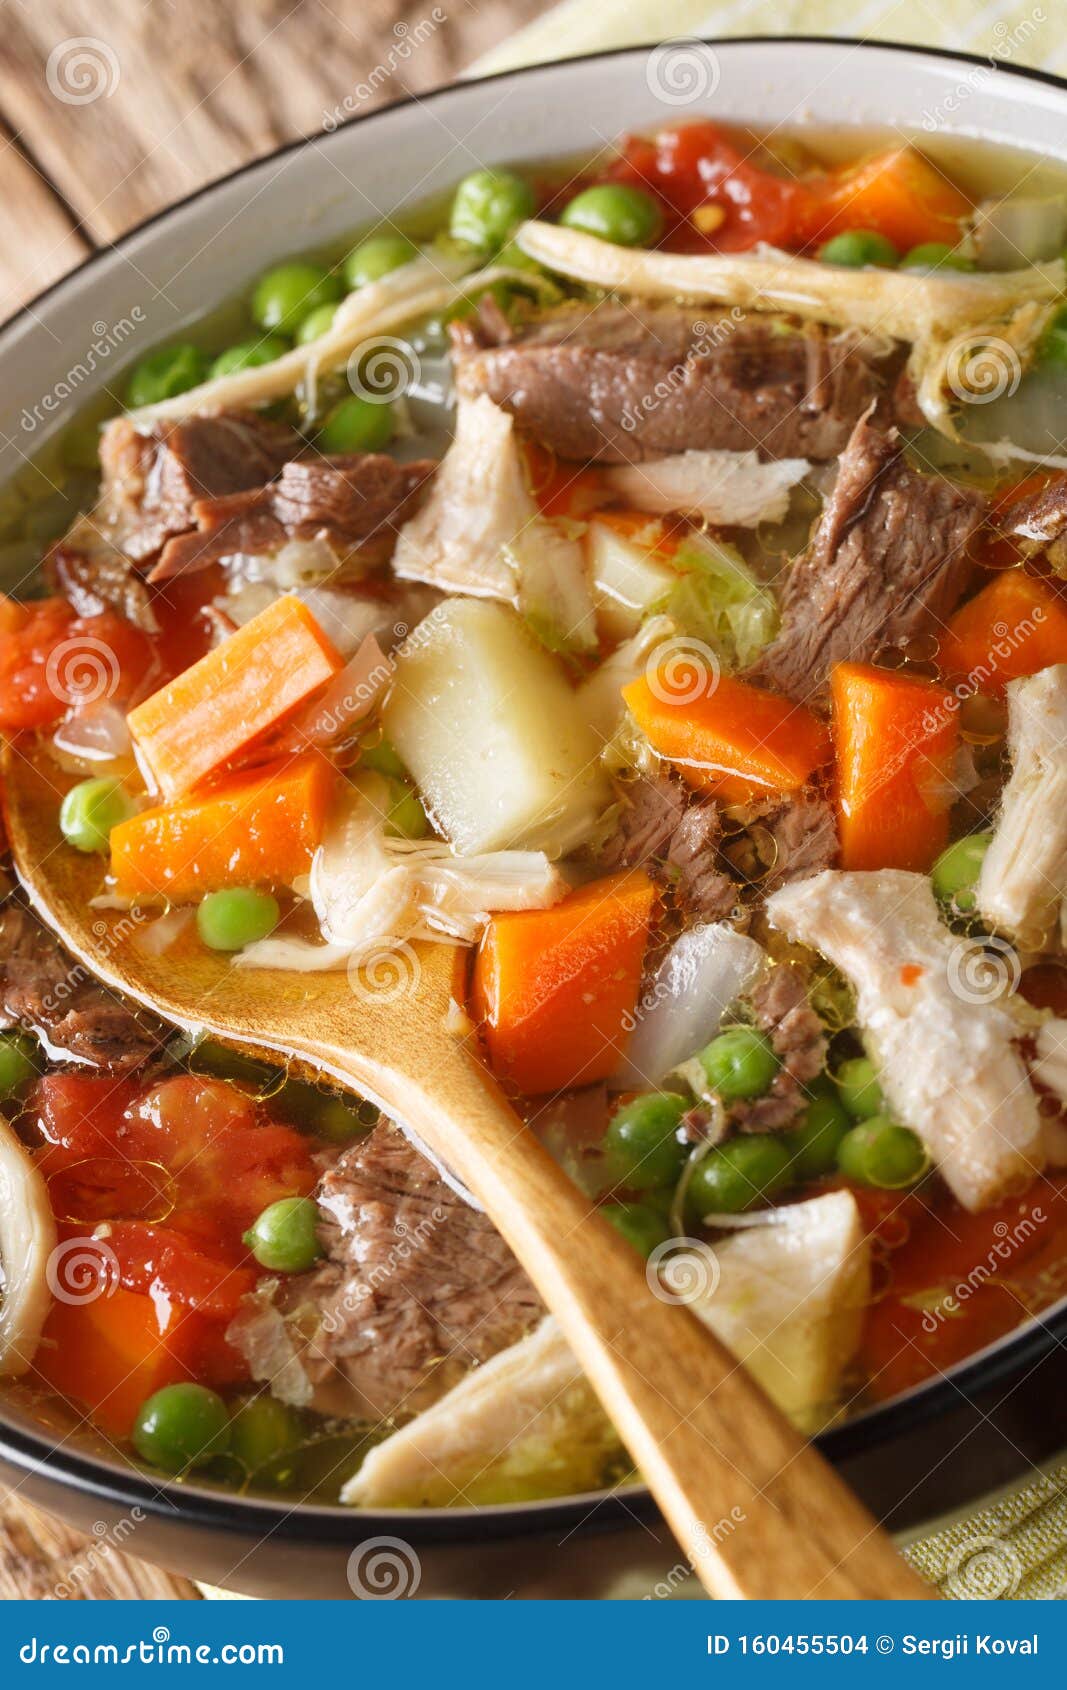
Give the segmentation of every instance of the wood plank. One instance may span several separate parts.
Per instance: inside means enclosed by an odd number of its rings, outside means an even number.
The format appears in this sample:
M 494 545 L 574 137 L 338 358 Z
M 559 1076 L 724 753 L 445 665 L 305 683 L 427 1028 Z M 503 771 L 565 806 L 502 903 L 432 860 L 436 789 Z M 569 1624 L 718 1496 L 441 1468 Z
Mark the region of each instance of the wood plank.
M 352 114 L 451 79 L 467 63 L 543 9 L 540 0 L 503 0 L 460 8 L 379 0 L 255 0 L 243 5 L 145 6 L 142 0 L 110 0 L 107 9 L 87 15 L 83 0 L 37 0 L 7 13 L 0 71 L 0 113 L 33 141 L 33 152 L 93 239 L 103 241 L 207 181 L 297 135 L 314 133 L 337 112 Z M 83 47 L 88 16 L 98 19 L 99 34 Z
M 12 134 L 0 125 L 0 316 L 0 322 L 84 258 L 91 249 L 64 205 L 14 140 Z
M 136 1523 L 128 1522 L 92 1538 L 83 1537 L 52 1517 L 33 1508 L 11 1491 L 4 1496 L 0 1524 L 0 1600 L 29 1599 L 199 1599 L 199 1592 L 193 1583 L 121 1552 L 118 1545 L 136 1546 Z

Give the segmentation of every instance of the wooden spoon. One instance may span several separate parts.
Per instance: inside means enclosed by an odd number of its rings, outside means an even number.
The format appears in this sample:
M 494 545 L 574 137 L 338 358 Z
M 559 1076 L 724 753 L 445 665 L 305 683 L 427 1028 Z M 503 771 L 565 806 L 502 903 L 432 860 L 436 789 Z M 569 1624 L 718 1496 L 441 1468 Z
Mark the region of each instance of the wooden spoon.
M 144 922 L 134 914 L 90 908 L 101 881 L 101 861 L 63 847 L 58 828 L 59 800 L 70 781 L 51 765 L 9 747 L 5 755 L 6 822 L 17 871 L 35 906 L 78 959 L 105 983 L 174 1022 L 259 1053 L 282 1054 L 345 1083 L 412 1128 L 480 1200 L 556 1316 L 636 1464 L 705 1587 L 713 1596 L 761 1598 L 924 1598 L 934 1594 L 898 1556 L 886 1535 L 814 1448 L 803 1441 L 729 1353 L 686 1307 L 652 1296 L 641 1258 L 597 1213 L 517 1116 L 478 1059 L 472 1035 L 457 1031 L 453 989 L 456 952 L 444 945 L 407 947 L 377 970 L 312 974 L 238 968 L 189 939 L 157 957 L 137 943 Z

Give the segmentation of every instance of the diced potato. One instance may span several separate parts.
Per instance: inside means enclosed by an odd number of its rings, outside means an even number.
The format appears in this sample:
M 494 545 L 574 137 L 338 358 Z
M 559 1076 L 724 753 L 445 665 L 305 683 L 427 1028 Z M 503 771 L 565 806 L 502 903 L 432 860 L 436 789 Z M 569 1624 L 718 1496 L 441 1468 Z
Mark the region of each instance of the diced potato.
M 815 1429 L 833 1403 L 842 1372 L 856 1349 L 870 1292 L 870 1249 L 854 1196 L 845 1190 L 778 1209 L 768 1224 L 746 1225 L 713 1246 L 719 1269 L 717 1285 L 693 1309 L 740 1360 L 778 1406 L 805 1429 Z
M 436 825 L 461 854 L 512 848 L 541 849 L 552 855 L 564 854 L 587 838 L 612 795 L 598 758 L 601 743 L 578 709 L 574 692 L 558 662 L 539 646 L 512 609 L 488 600 L 454 599 L 441 604 L 412 632 L 399 656 L 393 688 L 383 713 L 383 730 L 406 764 Z
M 648 547 L 620 533 L 608 524 L 594 519 L 589 524 L 585 540 L 599 627 L 610 640 L 623 640 L 636 632 L 645 616 L 663 604 L 678 581 L 677 573 L 655 559 Z

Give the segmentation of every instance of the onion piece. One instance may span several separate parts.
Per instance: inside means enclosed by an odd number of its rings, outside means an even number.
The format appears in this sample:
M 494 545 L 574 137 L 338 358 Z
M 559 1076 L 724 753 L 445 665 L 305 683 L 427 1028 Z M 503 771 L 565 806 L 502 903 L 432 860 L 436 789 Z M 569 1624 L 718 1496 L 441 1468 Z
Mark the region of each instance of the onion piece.
M 625 1059 L 608 1084 L 617 1091 L 654 1086 L 714 1037 L 730 1004 L 749 989 L 767 960 L 760 945 L 725 923 L 706 923 L 684 932 L 671 947 L 642 994 L 636 1013 L 637 1021 Z
M 282 742 L 282 751 L 299 751 L 310 746 L 324 747 L 335 742 L 370 714 L 393 672 L 395 664 L 386 658 L 374 634 L 368 634 L 349 663 L 337 673 L 324 692 L 289 728 Z
M 58 1239 L 45 1181 L 7 1122 L 0 1115 L 0 1265 L 3 1271 L 3 1291 L 0 1300 L 0 1376 L 17 1377 L 30 1368 L 51 1303 L 50 1273 Z
M 132 756 L 132 742 L 124 712 L 110 700 L 102 699 L 61 723 L 53 737 L 53 744 L 58 751 L 82 760 L 108 762 Z

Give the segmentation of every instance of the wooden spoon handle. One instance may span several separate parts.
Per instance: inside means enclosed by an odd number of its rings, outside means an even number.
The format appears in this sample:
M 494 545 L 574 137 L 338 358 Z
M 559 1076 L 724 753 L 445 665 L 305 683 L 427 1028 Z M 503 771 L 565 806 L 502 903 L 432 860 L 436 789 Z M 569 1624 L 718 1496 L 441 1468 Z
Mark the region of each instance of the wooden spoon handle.
M 724 1347 L 687 1308 L 654 1297 L 639 1256 L 595 1210 L 511 1109 L 491 1078 L 458 1047 L 443 1047 L 431 1090 L 409 1080 L 387 1101 L 479 1198 L 557 1318 L 598 1395 L 705 1588 L 715 1597 L 782 1598 L 927 1598 L 935 1594 L 907 1567 L 879 1526 L 812 1446 L 803 1440 Z M 343 1051 L 319 1053 L 335 1072 L 344 1067 Z M 357 1090 L 368 1078 L 361 1062 L 348 1073 Z

